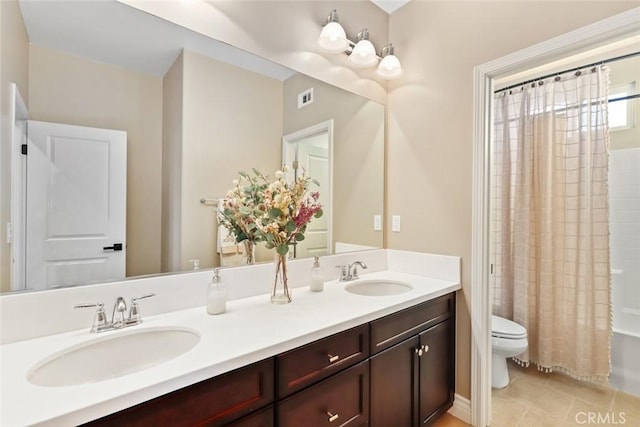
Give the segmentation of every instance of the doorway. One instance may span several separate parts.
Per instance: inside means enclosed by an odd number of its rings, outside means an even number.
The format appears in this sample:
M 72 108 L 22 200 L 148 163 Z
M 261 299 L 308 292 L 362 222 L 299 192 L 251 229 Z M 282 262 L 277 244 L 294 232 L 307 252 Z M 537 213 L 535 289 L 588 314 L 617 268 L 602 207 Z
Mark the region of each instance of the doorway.
M 471 318 L 472 328 L 471 421 L 474 426 L 486 426 L 490 424 L 491 404 L 491 324 L 489 275 L 490 271 L 489 247 L 490 175 L 489 160 L 490 145 L 492 138 L 492 100 L 496 79 L 535 68 L 548 63 L 560 57 L 567 57 L 622 41 L 631 41 L 636 43 L 640 27 L 636 10 L 631 10 L 511 54 L 493 61 L 474 67 L 474 158 L 472 215 Z
M 293 258 L 303 258 L 326 255 L 333 253 L 332 240 L 332 192 L 333 170 L 332 162 L 333 146 L 333 120 L 329 120 L 287 135 L 283 136 L 283 165 L 288 166 L 291 179 L 296 179 L 304 173 L 320 184 L 311 183 L 310 191 L 319 191 L 320 195 L 319 201 L 322 205 L 324 215 L 309 223 L 304 239 L 296 244 L 293 249 Z

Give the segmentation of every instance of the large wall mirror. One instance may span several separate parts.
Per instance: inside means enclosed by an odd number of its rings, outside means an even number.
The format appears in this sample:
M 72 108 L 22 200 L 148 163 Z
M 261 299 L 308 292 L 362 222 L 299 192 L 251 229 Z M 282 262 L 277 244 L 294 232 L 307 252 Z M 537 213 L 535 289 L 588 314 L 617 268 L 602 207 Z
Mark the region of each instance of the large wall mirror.
M 129 277 L 191 270 L 197 262 L 202 269 L 224 264 L 216 215 L 216 201 L 224 196 L 239 172 L 257 169 L 272 176 L 295 151 L 304 151 L 313 158 L 315 151 L 298 147 L 324 147 L 326 169 L 321 192 L 329 209 L 325 223 L 328 239 L 325 250 L 297 250 L 297 257 L 382 247 L 382 232 L 374 229 L 374 216 L 383 214 L 384 168 L 384 106 L 145 13 L 116 1 L 86 2 L 18 0 L 19 14 L 26 30 L 27 43 L 11 46 L 3 41 L 2 48 L 27 49 L 27 87 L 19 87 L 28 112 L 28 152 L 13 181 L 20 181 L 22 194 L 12 206 L 12 212 L 23 212 L 24 233 L 14 229 L 14 234 L 24 241 L 24 255 L 15 253 L 10 283 L 2 283 L 2 291 L 43 289 L 103 282 Z M 107 256 L 120 257 L 122 264 L 111 272 L 103 261 Z M 273 260 L 268 250 L 257 248 L 258 262 Z M 311 91 L 312 99 L 300 106 L 301 94 Z M 110 234 L 111 227 L 120 227 L 121 233 Z M 119 206 L 124 213 L 119 220 L 115 211 Z

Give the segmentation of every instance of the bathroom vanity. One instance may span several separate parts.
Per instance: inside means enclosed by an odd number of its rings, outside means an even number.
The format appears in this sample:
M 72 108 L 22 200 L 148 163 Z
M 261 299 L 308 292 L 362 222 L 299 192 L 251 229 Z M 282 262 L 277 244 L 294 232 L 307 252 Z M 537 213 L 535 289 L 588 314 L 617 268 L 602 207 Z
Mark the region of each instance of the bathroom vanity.
M 280 426 L 287 427 L 324 425 L 334 423 L 338 425 L 407 426 L 428 424 L 452 405 L 454 392 L 455 294 L 451 293 L 280 354 L 224 375 L 193 385 L 87 424 L 91 426 L 127 425 L 132 426 L 164 425 L 179 426 L 209 425 L 214 426 Z
M 460 289 L 459 258 L 397 251 L 381 250 L 364 253 L 326 257 L 337 264 L 363 259 L 369 264 L 369 272 L 354 282 L 327 281 L 324 292 L 311 292 L 307 286 L 295 287 L 293 303 L 282 306 L 270 304 L 267 295 L 261 294 L 229 301 L 227 313 L 216 316 L 207 315 L 203 306 L 145 316 L 143 324 L 124 330 L 99 334 L 89 333 L 89 328 L 28 339 L 2 345 L 2 425 L 74 425 L 109 426 L 114 425 L 229 426 L 301 426 L 330 425 L 413 426 L 430 424 L 452 405 L 454 396 L 455 334 L 455 292 Z M 199 336 L 197 344 L 182 354 L 159 364 L 105 380 L 64 386 L 36 385 L 31 380 L 32 373 L 47 361 L 92 342 L 101 342 L 126 335 L 144 337 L 151 331 L 188 331 Z M 398 294 L 374 296 L 358 294 L 365 284 L 388 283 L 406 283 L 410 288 Z M 114 356 L 99 352 L 94 362 L 108 370 Z M 299 262 L 300 273 L 308 275 L 308 262 Z M 227 283 L 236 286 L 230 269 L 226 273 Z M 149 352 L 164 352 L 164 347 L 148 348 Z M 257 271 L 261 268 L 243 267 L 240 271 Z M 296 276 L 296 262 L 292 262 L 290 272 Z M 162 300 L 162 289 L 154 289 L 158 296 Z M 128 354 L 134 360 L 138 349 Z

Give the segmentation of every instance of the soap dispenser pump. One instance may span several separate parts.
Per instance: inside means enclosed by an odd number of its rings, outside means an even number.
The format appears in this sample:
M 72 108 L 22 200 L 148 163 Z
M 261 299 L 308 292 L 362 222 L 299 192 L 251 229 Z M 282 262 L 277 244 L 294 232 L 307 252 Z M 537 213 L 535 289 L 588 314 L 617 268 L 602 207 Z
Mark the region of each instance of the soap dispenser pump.
M 311 270 L 311 279 L 310 290 L 315 292 L 319 292 L 324 290 L 324 277 L 322 268 L 320 265 L 318 256 L 314 256 L 314 262 L 313 266 Z
M 227 291 L 219 273 L 219 268 L 214 268 L 214 275 L 208 286 L 207 293 L 207 311 L 209 315 L 221 314 L 226 311 L 226 305 Z

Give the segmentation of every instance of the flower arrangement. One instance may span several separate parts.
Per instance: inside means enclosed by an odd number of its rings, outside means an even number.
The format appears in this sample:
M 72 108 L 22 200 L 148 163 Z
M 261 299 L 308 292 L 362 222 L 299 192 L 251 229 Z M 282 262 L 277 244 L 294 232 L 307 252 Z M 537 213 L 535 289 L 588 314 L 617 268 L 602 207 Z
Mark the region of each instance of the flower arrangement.
M 243 241 L 257 242 L 264 241 L 268 249 L 275 248 L 277 253 L 275 282 L 271 300 L 275 303 L 284 303 L 292 301 L 287 282 L 286 263 L 289 246 L 304 240 L 308 223 L 314 218 L 319 218 L 323 215 L 322 206 L 319 202 L 320 192 L 309 192 L 309 184 L 312 182 L 319 186 L 318 182 L 311 179 L 303 170 L 301 175 L 290 181 L 287 180 L 287 166 L 275 172 L 275 180 L 272 181 L 258 170 L 253 169 L 253 175 L 243 172 L 239 173 L 240 179 L 234 181 L 234 187 L 228 191 L 219 215 L 219 222 L 226 227 L 239 243 Z M 281 286 L 282 292 L 278 291 Z

